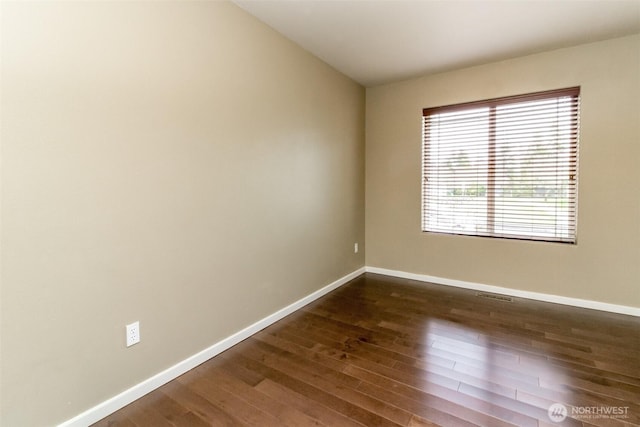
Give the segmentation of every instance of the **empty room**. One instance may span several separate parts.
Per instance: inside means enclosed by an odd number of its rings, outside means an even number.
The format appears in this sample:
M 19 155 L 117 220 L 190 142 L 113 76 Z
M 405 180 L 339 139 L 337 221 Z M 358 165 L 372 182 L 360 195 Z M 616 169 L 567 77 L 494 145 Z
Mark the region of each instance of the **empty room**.
M 0 1 L 0 427 L 352 426 L 606 426 L 640 426 L 640 0 L 409 0 L 59 1 Z

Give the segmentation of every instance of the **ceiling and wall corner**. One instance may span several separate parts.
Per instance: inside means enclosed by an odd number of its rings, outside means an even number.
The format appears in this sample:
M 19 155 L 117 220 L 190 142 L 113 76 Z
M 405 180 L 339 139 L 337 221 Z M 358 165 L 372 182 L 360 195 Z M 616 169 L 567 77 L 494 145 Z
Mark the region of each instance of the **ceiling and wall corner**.
M 347 0 L 337 1 L 315 0 L 290 1 L 286 0 L 232 0 L 239 6 L 316 56 L 363 85 L 369 87 L 418 76 L 467 67 L 550 50 L 618 37 L 640 32 L 640 1 L 632 0 L 539 1 L 535 0 L 502 1 L 498 0 L 406 0 L 371 1 Z

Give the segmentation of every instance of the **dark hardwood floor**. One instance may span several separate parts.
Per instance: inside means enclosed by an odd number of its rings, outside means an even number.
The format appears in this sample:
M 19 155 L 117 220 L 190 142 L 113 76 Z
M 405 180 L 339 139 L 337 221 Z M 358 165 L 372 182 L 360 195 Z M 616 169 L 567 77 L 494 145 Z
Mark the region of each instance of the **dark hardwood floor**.
M 370 274 L 365 274 L 103 420 L 94 426 L 194 426 L 243 425 L 266 426 L 435 426 L 640 426 L 640 318 L 521 299 L 509 302 L 476 296 L 477 292 Z M 562 403 L 569 417 L 559 422 L 552 421 L 547 409 L 554 403 Z M 563 407 L 551 414 L 561 419 Z

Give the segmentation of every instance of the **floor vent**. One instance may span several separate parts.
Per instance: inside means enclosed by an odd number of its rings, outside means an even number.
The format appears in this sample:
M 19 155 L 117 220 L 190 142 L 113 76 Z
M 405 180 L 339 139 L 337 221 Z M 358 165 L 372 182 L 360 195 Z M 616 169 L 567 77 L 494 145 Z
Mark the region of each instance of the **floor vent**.
M 482 292 L 478 292 L 477 291 L 476 296 L 505 302 L 513 302 L 513 298 L 509 296 L 488 293 Z

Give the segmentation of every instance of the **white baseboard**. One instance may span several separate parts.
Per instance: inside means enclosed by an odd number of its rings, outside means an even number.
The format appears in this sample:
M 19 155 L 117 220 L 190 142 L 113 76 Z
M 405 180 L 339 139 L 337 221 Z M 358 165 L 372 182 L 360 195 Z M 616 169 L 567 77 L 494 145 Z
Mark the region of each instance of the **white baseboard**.
M 98 421 L 201 364 L 261 330 L 350 281 L 365 272 L 373 273 L 431 283 L 506 295 L 597 310 L 629 315 L 640 317 L 640 308 L 619 305 L 508 288 L 420 274 L 367 266 L 359 269 L 343 277 L 278 311 L 266 317 L 167 369 L 111 398 L 62 423 L 57 427 L 85 427 Z
M 362 267 L 284 308 L 268 316 L 198 353 L 109 399 L 62 423 L 57 427 L 85 427 L 98 421 L 183 374 L 279 320 L 341 286 L 365 272 L 366 268 Z
M 368 266 L 364 268 L 367 272 L 431 283 L 481 291 L 506 295 L 572 306 L 616 313 L 640 317 L 640 308 L 581 299 L 534 292 L 501 287 L 472 282 L 443 278 L 439 277 L 387 269 Z

